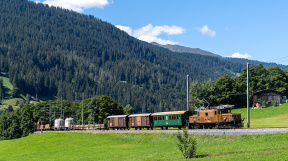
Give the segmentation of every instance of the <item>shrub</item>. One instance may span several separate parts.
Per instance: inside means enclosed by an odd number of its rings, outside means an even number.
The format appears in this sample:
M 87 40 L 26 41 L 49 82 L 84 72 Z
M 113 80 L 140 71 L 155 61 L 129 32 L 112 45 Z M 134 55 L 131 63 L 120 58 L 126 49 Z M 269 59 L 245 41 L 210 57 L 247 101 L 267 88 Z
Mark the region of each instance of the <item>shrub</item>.
M 278 101 L 274 100 L 273 99 L 272 104 L 275 108 L 276 107 L 280 105 L 279 104 Z
M 179 130 L 178 133 L 177 138 L 179 143 L 177 144 L 179 149 L 181 152 L 184 158 L 186 159 L 194 157 L 196 153 L 196 143 L 197 145 L 196 139 L 197 138 L 193 137 L 192 138 L 188 136 L 188 131 L 189 130 L 185 129 L 184 128 L 183 133 L 182 135 Z
M 264 107 L 268 107 L 268 103 L 270 102 L 264 100 L 262 103 L 262 104 Z

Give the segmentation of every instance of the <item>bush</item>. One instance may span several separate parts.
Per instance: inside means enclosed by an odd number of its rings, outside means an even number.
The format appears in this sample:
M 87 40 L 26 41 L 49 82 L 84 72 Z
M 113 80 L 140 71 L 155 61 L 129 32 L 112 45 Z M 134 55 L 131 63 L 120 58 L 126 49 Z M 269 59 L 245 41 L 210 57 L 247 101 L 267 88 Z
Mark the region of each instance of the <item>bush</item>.
M 262 103 L 262 104 L 264 107 L 268 107 L 268 103 L 270 102 L 264 100 Z
M 177 138 L 179 142 L 177 145 L 178 145 L 178 147 L 182 154 L 185 159 L 191 158 L 195 156 L 196 152 L 196 145 L 197 143 L 195 137 L 192 138 L 188 136 L 188 131 L 189 130 L 185 129 L 184 128 L 183 133 L 182 135 L 179 130 L 177 137 Z
M 275 107 L 279 106 L 279 102 L 275 100 L 273 100 L 272 103 L 273 106 Z

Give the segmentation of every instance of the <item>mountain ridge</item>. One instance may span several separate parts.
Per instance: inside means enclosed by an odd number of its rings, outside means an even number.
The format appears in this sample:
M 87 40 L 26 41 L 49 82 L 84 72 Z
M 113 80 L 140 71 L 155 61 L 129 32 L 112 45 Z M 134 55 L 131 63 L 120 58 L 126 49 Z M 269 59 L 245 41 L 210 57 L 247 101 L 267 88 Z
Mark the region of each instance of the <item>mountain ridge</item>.
M 171 45 L 169 44 L 165 45 L 161 45 L 155 42 L 153 42 L 150 44 L 156 45 L 161 47 L 166 48 L 173 52 L 182 53 L 192 53 L 196 54 L 205 55 L 209 56 L 218 57 L 220 58 L 221 56 L 208 51 L 203 50 L 199 48 L 192 48 L 179 45 Z
M 255 65 L 264 64 L 262 65 L 266 68 L 275 67 L 277 66 L 282 69 L 287 70 L 288 70 L 288 65 L 284 65 L 275 63 L 264 62 L 256 60 L 251 60 L 243 58 L 242 58 L 222 57 L 222 56 L 215 54 L 212 52 L 206 51 L 199 48 L 192 48 L 179 45 L 161 45 L 155 42 L 150 43 L 167 49 L 174 52 L 181 53 L 181 52 L 197 54 L 211 56 L 220 58 L 226 61 L 238 63 L 245 64 L 247 63 Z

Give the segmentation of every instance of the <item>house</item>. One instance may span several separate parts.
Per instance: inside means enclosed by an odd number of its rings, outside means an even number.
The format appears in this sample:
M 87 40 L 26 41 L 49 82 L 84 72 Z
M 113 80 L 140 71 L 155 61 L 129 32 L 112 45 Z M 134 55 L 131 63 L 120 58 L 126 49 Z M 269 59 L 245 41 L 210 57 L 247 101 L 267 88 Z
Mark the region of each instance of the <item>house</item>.
M 267 89 L 263 90 L 256 92 L 253 93 L 253 107 L 256 108 L 262 108 L 263 106 L 263 101 L 264 101 L 268 102 L 268 106 L 271 106 L 272 105 L 272 101 L 277 101 L 280 105 L 281 101 L 281 92 L 271 89 Z

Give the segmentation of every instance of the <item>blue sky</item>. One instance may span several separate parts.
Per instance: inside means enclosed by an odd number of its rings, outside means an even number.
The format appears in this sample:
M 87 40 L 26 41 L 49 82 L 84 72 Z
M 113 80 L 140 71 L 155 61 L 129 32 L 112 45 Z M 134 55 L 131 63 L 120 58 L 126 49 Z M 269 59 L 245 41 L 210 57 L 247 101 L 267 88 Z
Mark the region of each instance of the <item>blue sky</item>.
M 243 0 L 239 1 L 223 0 L 215 1 L 209 0 L 177 0 L 101 0 L 32 0 L 38 3 L 43 3 L 73 10 L 83 14 L 90 14 L 102 20 L 110 23 L 125 31 L 136 38 L 148 42 L 155 41 L 162 44 L 176 44 L 193 48 L 200 48 L 220 55 L 224 57 L 229 56 L 240 57 L 267 62 L 275 62 L 281 64 L 288 65 L 288 47 L 287 43 L 288 35 L 288 1 L 284 0 L 279 0 L 275 1 L 269 0 Z

